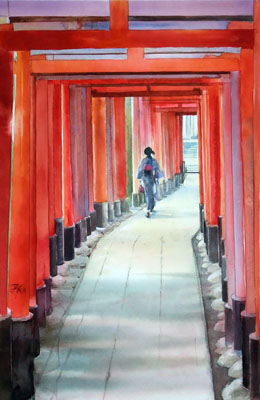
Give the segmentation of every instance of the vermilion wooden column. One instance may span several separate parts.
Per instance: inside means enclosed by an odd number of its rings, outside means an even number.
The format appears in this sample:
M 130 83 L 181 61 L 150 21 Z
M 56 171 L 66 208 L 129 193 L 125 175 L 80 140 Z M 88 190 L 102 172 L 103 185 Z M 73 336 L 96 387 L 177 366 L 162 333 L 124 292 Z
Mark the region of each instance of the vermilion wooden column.
M 64 256 L 65 260 L 70 260 L 74 258 L 74 248 L 75 234 L 74 219 L 73 210 L 72 187 L 71 160 L 70 130 L 70 120 L 69 97 L 69 88 L 67 84 L 62 84 L 62 120 L 63 142 L 63 195 L 64 223 Z
M 209 121 L 208 112 L 208 95 L 205 89 L 203 92 L 201 103 L 202 128 L 202 149 L 203 171 L 203 176 L 204 198 L 204 209 L 205 221 L 208 221 L 209 217 L 210 202 L 209 183 L 209 158 L 208 154 L 209 150 L 209 143 L 208 145 L 209 137 L 208 133 L 209 128 L 208 119 Z M 206 232 L 203 233 L 206 234 Z
M 11 175 L 11 156 L 12 134 L 12 128 L 11 124 L 12 116 L 13 90 L 13 53 L 0 49 L 0 66 L 1 76 L 5 78 L 0 80 L 0 110 L 1 132 L 1 141 L 0 152 L 1 166 L 0 171 L 1 191 L 0 214 L 1 237 L 0 246 L 1 257 L 0 260 L 0 317 L 3 317 L 7 315 L 7 288 L 8 266 L 8 246 L 9 224 L 10 189 Z
M 30 91 L 29 52 L 18 52 L 16 66 L 15 120 L 13 150 L 12 196 L 11 211 L 11 223 L 9 257 L 9 286 L 8 305 L 12 312 L 12 318 L 21 318 L 28 317 L 29 313 L 30 283 L 30 214 L 30 183 L 29 179 L 30 175 Z
M 176 124 L 175 138 L 176 154 L 176 173 L 179 174 L 180 174 L 181 170 L 180 172 L 180 119 L 178 115 L 177 114 L 175 118 Z
M 114 99 L 115 126 L 115 143 L 116 169 L 117 191 L 117 198 L 120 200 L 125 199 L 126 195 L 126 163 L 125 140 L 125 99 L 120 97 Z
M 209 119 L 210 125 L 208 135 L 209 133 L 209 137 L 210 173 L 210 188 L 211 200 L 209 217 L 208 221 L 210 225 L 217 225 L 218 219 L 219 214 L 220 216 L 220 149 L 219 126 L 219 105 L 218 92 L 217 88 L 209 88 Z
M 70 122 L 71 144 L 71 155 L 72 177 L 72 184 L 73 206 L 74 219 L 76 223 L 80 221 L 84 216 L 84 187 L 83 164 L 83 141 L 82 139 L 83 137 L 81 119 L 81 88 L 74 86 L 70 86 Z
M 155 156 L 161 167 L 163 170 L 163 159 L 162 140 L 162 123 L 161 118 L 162 120 L 162 116 L 161 112 L 156 112 L 156 118 L 155 123 L 156 121 L 155 128 L 156 132 L 155 133 Z
M 53 134 L 54 156 L 54 167 L 55 175 L 54 173 L 55 185 L 54 187 L 55 191 L 55 218 L 63 218 L 62 189 L 62 134 L 61 111 L 61 87 L 60 83 L 54 84 L 53 99 Z
M 254 126 L 253 124 L 254 130 L 254 244 L 255 242 L 254 251 L 255 281 L 256 307 L 256 326 L 255 331 L 258 338 L 260 335 L 260 273 L 259 269 L 260 257 L 260 203 L 259 199 L 260 193 L 260 125 L 259 121 L 260 109 L 260 78 L 259 74 L 260 66 L 260 1 L 255 1 L 254 15 L 255 25 L 255 35 L 254 58 Z
M 36 213 L 37 247 L 36 251 L 37 255 L 37 303 L 39 307 L 39 318 L 41 326 L 45 324 L 46 306 L 46 286 L 44 280 L 50 278 L 49 265 L 49 233 L 48 214 L 49 210 L 48 185 L 48 134 L 48 100 L 47 81 L 42 80 L 38 80 L 36 84 Z
M 54 85 L 52 81 L 50 81 L 47 86 L 48 96 L 48 132 L 47 130 L 48 136 L 48 154 L 49 158 L 48 167 L 48 184 L 49 192 L 48 190 L 49 200 L 48 214 L 49 228 L 49 236 L 55 235 L 55 181 L 54 158 L 54 131 L 53 127 L 54 121 L 53 115 L 54 101 Z
M 171 112 L 168 113 L 169 117 L 169 138 L 170 156 L 170 164 L 171 178 L 173 179 L 176 172 L 175 163 L 175 143 L 174 139 L 175 125 L 175 114 Z
M 140 126 L 139 105 L 139 98 L 135 97 L 133 99 L 133 114 L 132 135 L 133 157 L 133 184 L 134 194 L 138 193 L 139 182 L 136 178 L 137 170 L 140 160 L 142 152 L 141 148 L 140 137 Z
M 117 182 L 115 178 L 116 165 L 115 164 L 115 148 L 114 144 L 115 138 L 115 131 L 114 108 L 114 98 L 106 98 L 106 135 L 107 157 L 107 199 L 109 203 L 113 203 L 116 199 L 117 187 Z M 114 207 L 111 205 L 112 209 Z
M 36 254 L 37 250 L 36 227 L 36 78 L 31 75 L 30 82 L 30 89 L 31 87 L 30 100 L 31 100 L 30 107 L 31 111 L 30 116 L 30 308 L 36 308 L 37 306 L 36 302 L 37 272 L 37 267 Z
M 170 134 L 169 117 L 169 113 L 167 112 L 163 113 L 165 114 L 165 147 L 167 158 L 167 170 L 168 180 L 171 179 L 171 170 L 170 165 L 171 153 L 169 144 L 170 140 Z M 170 192 L 170 187 L 169 190 Z
M 243 169 L 241 153 L 241 147 L 242 143 L 241 138 L 241 118 L 240 116 L 241 102 L 239 90 L 239 81 L 240 79 L 239 72 L 231 72 L 231 87 L 232 109 L 232 157 L 233 179 L 233 195 L 234 217 L 234 232 L 235 254 L 235 295 L 242 299 L 245 297 L 245 272 L 244 249 L 244 237 L 243 214 Z
M 108 217 L 106 204 L 107 200 L 107 181 L 106 183 L 107 169 L 106 156 L 107 152 L 106 143 L 106 100 L 103 98 L 92 98 L 92 111 L 93 133 L 93 150 L 94 182 L 94 194 L 95 208 L 97 212 L 97 226 L 105 226 Z
M 164 176 L 167 180 L 169 178 L 168 159 L 167 139 L 168 138 L 167 125 L 167 117 L 166 113 L 162 112 L 161 113 L 161 122 L 162 126 L 161 130 L 162 138 L 161 143 L 162 147 L 163 163 Z
M 232 153 L 232 119 L 231 94 L 230 79 L 223 78 L 223 88 L 221 110 L 220 110 L 223 114 L 223 136 L 225 172 L 224 176 L 225 194 L 225 218 L 223 222 L 225 234 L 224 238 L 225 240 L 225 252 L 226 262 L 221 268 L 226 268 L 226 277 L 227 281 L 222 281 L 222 298 L 225 303 L 225 336 L 227 344 L 232 344 L 234 337 L 232 307 L 232 296 L 235 292 L 235 255 L 234 222 L 233 187 Z M 225 270 L 222 276 L 222 280 L 225 274 Z
M 33 375 L 33 367 L 34 347 L 33 349 L 34 331 L 33 316 L 29 311 L 30 289 L 30 177 L 30 75 L 29 52 L 17 52 L 17 59 L 15 67 L 16 83 L 15 110 L 13 152 L 12 189 L 11 216 L 9 257 L 9 286 L 8 305 L 12 313 L 12 353 L 11 357 L 12 367 L 12 383 L 13 391 L 12 398 L 29 398 L 34 394 Z
M 220 214 L 220 202 L 221 198 L 220 185 L 220 137 L 219 114 L 219 108 L 218 87 L 210 87 L 208 90 L 208 107 L 209 123 L 207 135 L 208 135 L 208 175 L 209 179 L 208 181 L 209 201 L 207 235 L 207 245 L 210 262 L 218 262 L 218 217 Z
M 220 130 L 220 191 L 221 195 L 220 202 L 220 215 L 222 219 L 222 226 L 221 228 L 222 232 L 221 233 L 223 238 L 224 230 L 225 230 L 224 226 L 225 226 L 224 222 L 225 218 L 225 184 L 224 180 L 225 174 L 225 168 L 224 147 L 224 121 L 223 100 L 223 86 L 219 86 L 218 88 L 219 96 L 219 114 L 220 124 L 219 122 Z
M 203 176 L 204 172 L 203 163 L 202 141 L 202 123 L 201 106 L 201 102 L 199 102 L 198 109 L 197 122 L 198 120 L 198 152 L 199 172 L 200 192 L 200 203 L 203 207 L 204 205 L 204 195 Z
M 253 119 L 253 99 L 254 77 L 253 50 L 248 50 L 242 49 L 241 52 L 240 98 L 241 110 L 241 142 L 243 169 L 242 168 L 243 180 L 243 193 L 244 201 L 243 205 L 244 227 L 244 250 L 245 270 L 243 271 L 243 282 L 240 283 L 241 296 L 245 297 L 245 304 L 242 298 L 236 300 L 237 308 L 240 310 L 246 309 L 242 312 L 242 318 L 241 322 L 243 330 L 240 340 L 241 344 L 243 360 L 243 384 L 248 388 L 251 376 L 251 397 L 256 388 L 257 398 L 260 394 L 259 375 L 259 368 L 252 364 L 250 372 L 250 355 L 248 341 L 249 336 L 255 329 L 255 323 L 256 299 L 254 255 L 255 248 L 254 235 L 254 167 L 254 142 Z M 257 376 L 256 379 L 252 379 L 256 372 Z M 256 268 L 259 269 L 259 264 Z
M 246 287 L 246 311 L 250 313 L 255 313 L 255 299 L 254 270 L 254 210 L 253 206 L 254 190 L 253 176 L 254 166 L 253 139 L 253 81 L 254 77 L 253 60 L 253 50 L 241 50 L 241 84 L 240 88 L 241 104 L 241 130 L 243 170 L 244 209 L 245 253 L 245 265 Z
M 86 91 L 86 123 L 87 145 L 87 158 L 88 180 L 88 189 L 89 209 L 89 213 L 92 213 L 94 210 L 94 204 L 93 181 L 93 155 L 92 132 L 92 107 L 91 88 L 87 86 Z
M 254 332 L 250 334 L 250 345 L 248 369 L 250 372 L 250 381 L 245 379 L 245 368 L 243 368 L 243 383 L 249 383 L 250 389 L 250 394 L 252 399 L 259 398 L 260 394 L 259 376 L 260 362 L 260 290 L 259 267 L 259 245 L 260 241 L 259 220 L 259 206 L 259 189 L 260 153 L 260 142 L 259 137 L 260 127 L 259 123 L 260 101 L 260 83 L 259 79 L 260 57 L 260 2 L 255 0 L 254 5 L 254 84 L 254 119 L 253 123 L 254 131 L 254 246 L 255 285 L 256 305 L 256 322 Z M 243 363 L 243 367 L 245 367 L 245 363 Z
M 182 133 L 183 126 L 183 119 L 182 115 L 179 115 L 179 143 L 180 159 L 180 167 L 182 166 L 183 162 L 183 131 Z
M 132 108 L 133 110 L 132 103 L 132 98 L 128 97 L 125 100 L 125 107 L 126 123 L 125 121 L 126 127 L 126 157 L 127 169 L 126 167 L 127 175 L 127 196 L 129 197 L 133 192 L 133 162 L 132 135 Z
M 140 136 L 140 140 L 142 155 L 144 150 L 148 145 L 148 139 L 146 127 L 146 115 L 145 102 L 144 98 L 139 97 L 139 116 Z
M 69 107 L 69 90 L 68 85 L 62 84 L 62 116 L 63 138 L 63 170 L 64 178 L 63 182 L 64 186 L 64 223 L 65 227 L 72 227 L 74 219 L 73 214 L 72 193 L 71 170 L 70 140 L 70 130 Z
M 224 148 L 225 170 L 225 218 L 224 222 L 225 226 L 225 246 L 226 262 L 228 282 L 228 300 L 230 307 L 232 304 L 232 296 L 235 292 L 235 256 L 234 229 L 233 186 L 232 156 L 232 119 L 231 96 L 231 90 L 229 80 L 223 82 L 223 103 L 222 107 L 223 117 L 223 132 Z

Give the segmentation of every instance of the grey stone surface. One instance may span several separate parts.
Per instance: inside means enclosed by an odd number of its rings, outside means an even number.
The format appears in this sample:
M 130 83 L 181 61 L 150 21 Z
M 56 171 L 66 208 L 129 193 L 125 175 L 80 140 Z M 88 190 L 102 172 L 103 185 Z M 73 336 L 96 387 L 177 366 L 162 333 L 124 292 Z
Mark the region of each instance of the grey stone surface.
M 150 219 L 146 219 L 142 211 L 136 212 L 134 216 L 101 238 L 92 254 L 83 278 L 70 297 L 68 310 L 64 312 L 62 322 L 54 334 L 46 335 L 45 352 L 37 361 L 37 369 L 36 400 L 50 399 L 61 400 L 81 399 L 104 400 L 214 400 L 208 350 L 205 337 L 204 319 L 191 242 L 191 238 L 198 228 L 197 207 L 198 199 L 197 176 L 190 176 L 186 185 L 156 205 L 156 212 Z

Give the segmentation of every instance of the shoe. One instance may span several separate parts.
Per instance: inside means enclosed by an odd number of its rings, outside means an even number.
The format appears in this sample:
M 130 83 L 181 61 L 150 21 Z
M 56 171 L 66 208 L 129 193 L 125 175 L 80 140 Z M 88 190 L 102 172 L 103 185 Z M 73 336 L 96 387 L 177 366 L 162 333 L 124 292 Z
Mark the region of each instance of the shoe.
M 146 217 L 149 218 L 150 218 L 150 211 L 148 210 L 146 214 Z

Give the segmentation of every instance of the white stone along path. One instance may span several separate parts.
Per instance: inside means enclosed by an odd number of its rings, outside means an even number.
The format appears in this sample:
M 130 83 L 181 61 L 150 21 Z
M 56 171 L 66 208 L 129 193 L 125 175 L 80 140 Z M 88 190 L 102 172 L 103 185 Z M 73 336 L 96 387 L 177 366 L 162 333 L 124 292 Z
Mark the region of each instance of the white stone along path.
M 111 232 L 104 235 L 93 252 L 84 275 L 60 332 L 56 349 L 45 362 L 36 386 L 36 400 L 67 400 L 214 400 L 209 356 L 205 335 L 205 326 L 203 309 L 191 242 L 192 237 L 198 229 L 199 220 L 198 209 L 198 175 L 188 175 L 184 185 L 173 194 L 157 203 L 155 212 L 150 219 L 145 218 L 143 210 L 136 213 Z M 44 355 L 44 351 L 35 366 Z

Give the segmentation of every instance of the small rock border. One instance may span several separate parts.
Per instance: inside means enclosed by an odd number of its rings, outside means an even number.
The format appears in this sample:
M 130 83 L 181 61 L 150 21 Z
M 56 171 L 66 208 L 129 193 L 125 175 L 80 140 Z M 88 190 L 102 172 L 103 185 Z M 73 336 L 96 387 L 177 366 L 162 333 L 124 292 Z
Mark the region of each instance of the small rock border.
M 228 368 L 223 368 L 218 364 L 218 360 L 221 354 L 226 350 L 224 334 L 225 330 L 224 321 L 224 304 L 221 297 L 221 271 L 219 265 L 210 263 L 207 254 L 203 238 L 201 233 L 197 232 L 192 239 L 192 244 L 198 273 L 198 277 L 201 289 L 202 299 L 204 308 L 206 327 L 205 325 L 206 336 L 208 340 L 208 345 L 210 356 L 212 372 L 212 376 L 215 396 L 215 400 L 223 400 L 222 391 L 224 387 L 232 382 L 232 378 L 228 376 Z

